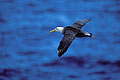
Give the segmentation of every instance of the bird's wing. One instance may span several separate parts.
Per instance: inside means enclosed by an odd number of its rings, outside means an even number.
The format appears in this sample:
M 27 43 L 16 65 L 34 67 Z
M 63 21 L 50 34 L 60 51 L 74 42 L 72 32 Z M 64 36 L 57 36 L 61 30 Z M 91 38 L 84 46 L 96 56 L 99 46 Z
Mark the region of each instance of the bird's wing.
M 58 50 L 57 52 L 59 57 L 63 55 L 67 50 L 72 42 L 75 38 L 75 34 L 65 34 L 61 41 L 59 45 Z
M 84 20 L 79 20 L 72 24 L 71 27 L 73 27 L 81 29 L 87 22 L 91 21 L 91 19 L 86 19 Z

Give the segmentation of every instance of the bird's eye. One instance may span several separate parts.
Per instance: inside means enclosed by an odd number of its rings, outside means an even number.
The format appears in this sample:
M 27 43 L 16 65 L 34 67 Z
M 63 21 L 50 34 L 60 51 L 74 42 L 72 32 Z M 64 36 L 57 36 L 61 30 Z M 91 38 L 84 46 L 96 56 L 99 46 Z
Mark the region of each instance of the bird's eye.
M 58 30 L 58 28 L 54 28 L 57 30 Z

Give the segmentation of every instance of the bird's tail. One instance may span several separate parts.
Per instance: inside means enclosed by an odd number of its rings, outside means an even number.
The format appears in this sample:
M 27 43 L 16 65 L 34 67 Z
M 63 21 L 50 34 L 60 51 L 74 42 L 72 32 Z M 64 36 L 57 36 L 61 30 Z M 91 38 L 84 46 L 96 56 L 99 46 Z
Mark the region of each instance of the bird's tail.
M 93 33 L 90 33 L 90 37 L 93 38 L 97 38 L 91 34 Z

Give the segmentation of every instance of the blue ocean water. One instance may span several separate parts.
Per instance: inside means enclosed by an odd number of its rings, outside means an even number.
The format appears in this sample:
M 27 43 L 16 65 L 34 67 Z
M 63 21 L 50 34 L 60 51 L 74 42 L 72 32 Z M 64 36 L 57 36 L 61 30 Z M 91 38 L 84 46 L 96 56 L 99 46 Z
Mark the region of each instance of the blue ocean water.
M 0 0 L 0 80 L 120 80 L 120 0 L 55 0 Z M 49 31 L 53 29 L 57 26 L 67 26 L 73 24 L 76 20 L 85 19 L 89 18 L 93 20 L 85 25 L 82 29 L 89 32 L 93 33 L 93 35 L 97 37 L 95 39 L 89 38 L 76 38 L 71 45 L 67 52 L 60 58 L 57 55 L 57 48 L 63 36 L 59 33 L 55 33 L 49 34 Z

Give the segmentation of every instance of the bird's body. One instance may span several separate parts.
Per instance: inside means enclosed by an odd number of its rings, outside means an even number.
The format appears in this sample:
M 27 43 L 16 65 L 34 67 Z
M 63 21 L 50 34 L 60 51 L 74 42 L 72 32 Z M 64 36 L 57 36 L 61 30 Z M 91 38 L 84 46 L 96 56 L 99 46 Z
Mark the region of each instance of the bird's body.
M 76 37 L 88 37 L 90 34 L 87 32 L 83 31 L 80 29 L 75 28 L 70 26 L 68 26 L 64 28 L 63 33 L 64 34 L 68 33 L 68 34 L 72 32 L 73 33 L 74 33 Z
M 81 30 L 82 27 L 89 21 L 91 20 L 89 19 L 85 19 L 87 20 L 81 20 L 77 21 L 73 24 L 71 26 L 63 27 L 56 27 L 54 30 L 50 31 L 50 33 L 53 32 L 57 31 L 62 33 L 64 36 L 61 41 L 59 45 L 58 50 L 57 52 L 59 57 L 63 55 L 67 50 L 72 42 L 75 38 L 76 37 L 90 37 L 94 38 L 94 36 L 92 36 L 92 33 L 89 33 Z

